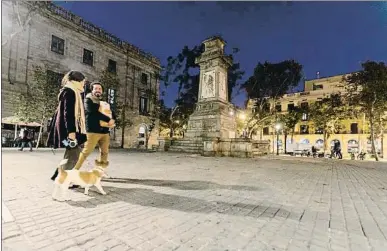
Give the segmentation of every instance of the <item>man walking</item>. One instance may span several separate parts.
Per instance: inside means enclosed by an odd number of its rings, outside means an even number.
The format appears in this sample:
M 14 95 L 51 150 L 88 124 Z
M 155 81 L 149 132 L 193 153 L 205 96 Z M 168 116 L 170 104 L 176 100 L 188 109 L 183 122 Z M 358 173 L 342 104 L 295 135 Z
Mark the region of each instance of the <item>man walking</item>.
M 102 96 L 103 90 L 103 85 L 99 82 L 93 82 L 90 86 L 91 92 L 86 96 L 85 101 L 85 114 L 86 122 L 87 140 L 76 164 L 74 168 L 79 170 L 86 159 L 93 151 L 98 144 L 100 152 L 99 158 L 95 161 L 96 165 L 105 168 L 109 165 L 108 157 L 110 141 L 110 137 L 109 133 L 111 128 L 115 127 L 115 114 L 111 111 L 110 106 L 108 103 L 100 100 Z

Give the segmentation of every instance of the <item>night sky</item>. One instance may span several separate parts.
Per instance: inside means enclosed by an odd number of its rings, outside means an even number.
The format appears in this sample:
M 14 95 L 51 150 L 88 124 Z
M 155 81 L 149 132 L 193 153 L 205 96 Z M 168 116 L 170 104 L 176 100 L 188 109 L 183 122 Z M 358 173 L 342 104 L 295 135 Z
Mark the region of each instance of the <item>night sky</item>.
M 241 62 L 241 67 L 246 71 L 245 80 L 250 76 L 257 63 L 266 61 L 275 62 L 293 58 L 304 66 L 304 74 L 307 79 L 315 78 L 316 72 L 320 70 L 320 77 L 330 76 L 359 70 L 363 61 L 368 60 L 382 61 L 387 62 L 387 2 L 199 2 L 112 2 L 76 2 L 60 3 L 60 5 L 122 39 L 137 46 L 159 58 L 164 66 L 168 56 L 176 56 L 185 45 L 192 47 L 211 35 L 220 33 L 227 42 L 226 52 L 230 53 L 233 46 L 241 49 L 235 60 Z M 176 95 L 176 90 L 170 89 L 165 99 L 167 105 L 171 106 Z M 233 103 L 242 106 L 245 98 L 245 93 L 241 93 L 234 98 Z

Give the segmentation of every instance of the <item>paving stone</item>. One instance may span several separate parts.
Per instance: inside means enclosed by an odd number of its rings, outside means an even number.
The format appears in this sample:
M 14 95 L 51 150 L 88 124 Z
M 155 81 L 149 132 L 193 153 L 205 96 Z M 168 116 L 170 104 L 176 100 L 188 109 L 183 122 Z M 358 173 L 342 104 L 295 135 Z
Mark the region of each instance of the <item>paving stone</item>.
M 182 154 L 164 153 L 137 153 L 112 150 L 110 156 L 112 164 L 108 172 L 113 179 L 105 179 L 102 184 L 109 195 L 103 196 L 94 191 L 85 197 L 82 189 L 69 191 L 72 201 L 56 202 L 51 199 L 52 184 L 48 176 L 62 157 L 38 150 L 29 154 L 3 150 L 2 171 L 4 201 L 15 218 L 15 222 L 3 223 L 3 243 L 5 247 L 20 250 L 125 250 L 245 250 L 276 251 L 329 250 L 346 251 L 387 250 L 387 200 L 387 191 L 379 189 L 387 179 L 387 168 L 382 163 L 337 161 L 305 158 L 279 158 L 275 160 L 268 157 L 256 159 L 222 158 L 207 158 Z M 89 158 L 94 159 L 97 153 L 93 153 Z

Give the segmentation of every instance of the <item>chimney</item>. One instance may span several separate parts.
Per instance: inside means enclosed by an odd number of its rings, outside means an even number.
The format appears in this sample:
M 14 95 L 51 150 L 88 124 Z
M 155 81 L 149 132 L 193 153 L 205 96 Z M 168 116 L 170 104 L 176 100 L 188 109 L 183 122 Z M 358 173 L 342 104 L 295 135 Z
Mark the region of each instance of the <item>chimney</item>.
M 321 78 L 320 77 L 320 72 L 318 70 L 316 74 L 317 75 L 317 79 Z

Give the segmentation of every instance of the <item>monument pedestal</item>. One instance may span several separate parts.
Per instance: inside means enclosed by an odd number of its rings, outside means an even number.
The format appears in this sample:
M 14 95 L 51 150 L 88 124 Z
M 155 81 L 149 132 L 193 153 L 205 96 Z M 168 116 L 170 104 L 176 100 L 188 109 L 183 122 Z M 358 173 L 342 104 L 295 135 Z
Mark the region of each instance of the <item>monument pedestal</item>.
M 266 152 L 266 148 L 267 142 L 262 143 L 243 139 L 236 139 L 236 122 L 233 105 L 228 101 L 228 69 L 232 64 L 232 58 L 224 54 L 224 48 L 225 42 L 220 37 L 214 37 L 204 41 L 205 50 L 202 55 L 197 58 L 195 62 L 200 65 L 200 74 L 198 98 L 196 109 L 190 117 L 188 123 L 188 127 L 183 139 L 179 139 L 171 140 L 169 151 L 179 152 L 198 153 L 207 156 L 227 156 L 250 157 L 256 156 L 262 152 Z
M 217 100 L 213 101 L 207 101 L 198 103 L 194 112 L 190 117 L 188 124 L 187 130 L 185 134 L 185 138 L 235 138 L 236 124 L 235 118 L 233 114 L 233 108 L 231 104 Z

